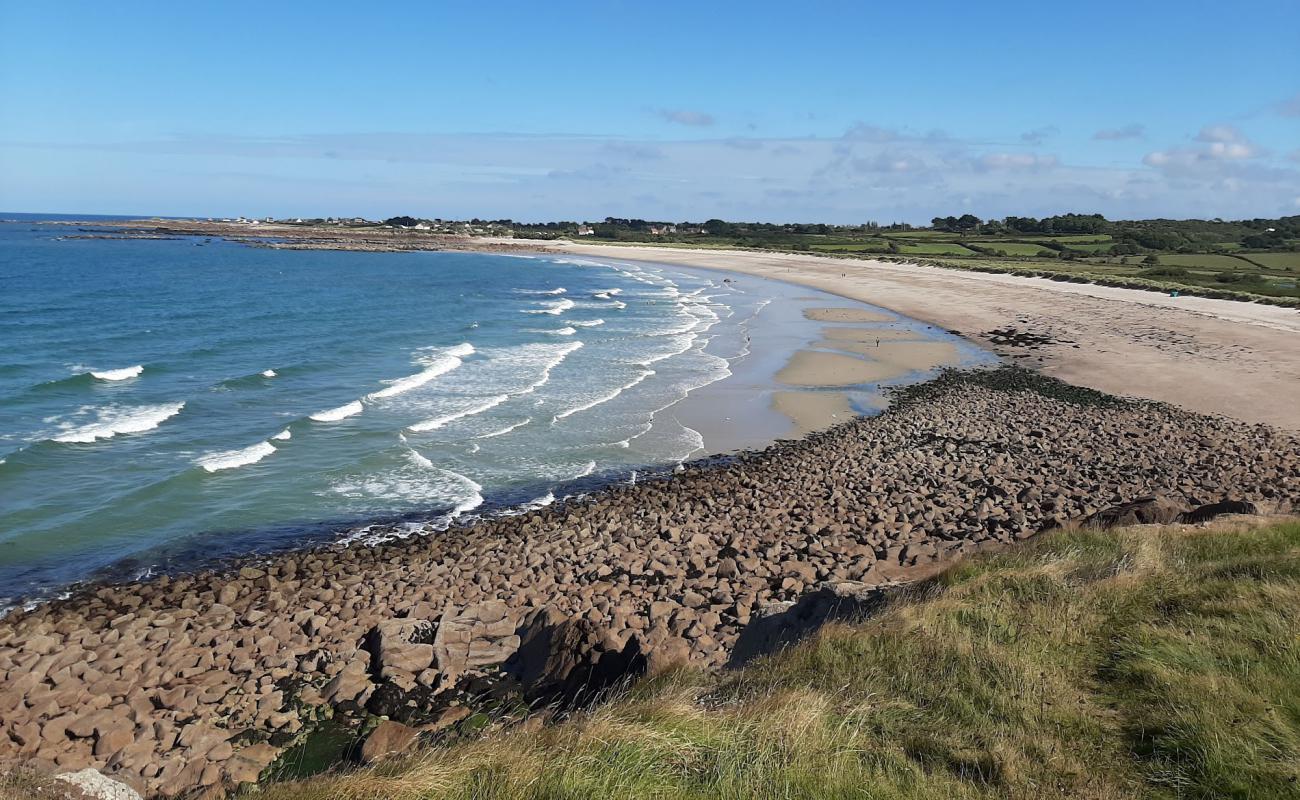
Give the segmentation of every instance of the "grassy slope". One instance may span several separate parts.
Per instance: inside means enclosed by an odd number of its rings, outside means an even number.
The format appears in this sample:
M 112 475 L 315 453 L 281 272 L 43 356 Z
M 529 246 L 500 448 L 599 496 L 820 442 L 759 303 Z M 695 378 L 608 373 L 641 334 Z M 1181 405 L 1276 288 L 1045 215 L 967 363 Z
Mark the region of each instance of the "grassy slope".
M 767 798 L 1297 797 L 1300 787 L 1300 521 L 1251 529 L 1058 532 L 1021 548 L 962 564 L 863 624 L 830 626 L 814 639 L 741 672 L 716 677 L 685 671 L 642 683 L 629 694 L 568 722 L 542 729 L 493 732 L 374 770 L 269 787 L 255 795 L 264 800 L 336 798 Z

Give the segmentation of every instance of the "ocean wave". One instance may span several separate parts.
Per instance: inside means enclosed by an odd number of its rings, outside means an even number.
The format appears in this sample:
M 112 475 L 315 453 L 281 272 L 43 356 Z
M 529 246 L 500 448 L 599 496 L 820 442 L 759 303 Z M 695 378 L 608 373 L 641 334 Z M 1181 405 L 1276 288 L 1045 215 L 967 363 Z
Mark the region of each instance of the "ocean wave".
M 90 370 L 89 373 L 95 379 L 106 381 L 120 381 L 138 377 L 144 370 L 143 365 L 136 365 L 128 367 L 101 371 Z
M 261 377 L 268 378 L 272 378 L 277 376 L 276 370 L 271 369 L 267 369 L 259 373 Z
M 285 429 L 276 434 L 271 437 L 272 440 L 289 440 L 293 434 L 289 428 L 285 428 Z
M 473 438 L 480 439 L 495 438 L 509 433 L 530 423 L 533 419 L 529 417 L 521 421 L 497 430 L 482 434 Z
M 534 392 L 549 382 L 552 370 L 558 366 L 572 353 L 584 346 L 582 341 L 575 341 L 561 346 L 547 358 L 539 375 L 529 386 L 518 394 L 522 395 L 529 394 Z
M 184 401 L 175 403 L 132 407 L 111 407 L 98 410 L 96 422 L 75 427 L 70 425 L 64 428 L 64 433 L 54 437 L 52 441 L 64 443 L 88 443 L 103 439 L 108 439 L 120 434 L 139 433 L 156 428 L 163 422 L 179 413 L 186 406 Z
M 536 309 L 525 309 L 521 313 L 534 314 L 539 314 L 558 315 L 574 307 L 575 302 L 567 298 L 563 298 L 558 300 L 541 303 L 545 307 Z
M 544 332 L 553 335 L 570 336 L 576 334 L 577 329 L 571 326 L 568 326 L 558 329 L 546 331 Z
M 199 459 L 196 463 L 210 473 L 255 463 L 276 452 L 276 448 L 266 440 L 245 448 L 214 453 Z
M 368 399 L 383 399 L 413 390 L 461 366 L 464 358 L 475 352 L 473 346 L 467 342 L 448 349 L 428 362 L 425 369 L 419 373 L 392 381 L 388 387 L 368 395 Z
M 319 422 L 335 422 L 360 413 L 365 409 L 361 401 L 357 400 L 336 408 L 325 410 L 309 416 L 309 419 Z
M 596 466 L 596 462 L 593 460 L 587 463 L 581 470 L 573 476 L 573 480 L 591 475 L 595 470 Z
M 513 291 L 518 294 L 539 295 L 558 295 L 566 293 L 567 289 L 563 287 L 559 287 L 549 290 L 523 289 L 514 289 Z
M 553 423 L 565 418 L 615 399 L 625 391 L 634 387 L 649 377 L 655 374 L 655 370 L 645 369 L 634 379 L 609 393 L 555 415 L 553 419 Z
M 426 432 L 438 429 L 450 423 L 463 418 L 479 414 L 505 402 L 509 399 L 509 395 L 502 394 L 491 398 L 472 407 L 446 415 L 410 425 L 409 430 L 416 432 Z
M 672 343 L 671 348 L 666 351 L 635 362 L 642 366 L 647 366 L 673 357 L 681 354 L 692 348 L 698 334 L 692 333 L 676 334 L 671 337 Z
M 458 517 L 483 504 L 482 486 L 465 475 L 437 466 L 427 457 L 409 447 L 405 448 L 406 462 L 378 472 L 368 472 L 349 477 L 333 483 L 328 492 L 368 504 L 377 503 L 387 507 L 395 499 L 418 504 L 444 503 L 451 507 L 449 513 L 427 524 L 414 524 L 396 536 L 403 537 L 429 529 L 443 529 Z M 379 536 L 367 526 L 353 532 L 342 540 L 343 543 L 362 542 L 374 543 L 395 536 L 390 530 Z
M 582 327 L 595 327 L 605 324 L 605 320 L 601 319 L 596 319 L 594 320 L 567 320 L 565 321 L 568 325 Z

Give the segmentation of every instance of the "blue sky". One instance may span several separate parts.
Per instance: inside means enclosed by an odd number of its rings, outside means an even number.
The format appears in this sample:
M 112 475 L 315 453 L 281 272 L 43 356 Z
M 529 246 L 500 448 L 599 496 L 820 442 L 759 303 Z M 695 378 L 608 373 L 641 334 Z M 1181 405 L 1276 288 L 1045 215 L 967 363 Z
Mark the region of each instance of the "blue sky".
M 1114 218 L 1154 216 L 1248 217 L 1300 214 L 1300 2 L 884 3 L 403 3 L 37 3 L 0 0 L 0 210 L 193 215 L 333 215 L 598 219 L 607 215 L 679 220 L 708 218 L 844 222 L 908 220 L 968 212 L 986 216 L 1098 210 Z

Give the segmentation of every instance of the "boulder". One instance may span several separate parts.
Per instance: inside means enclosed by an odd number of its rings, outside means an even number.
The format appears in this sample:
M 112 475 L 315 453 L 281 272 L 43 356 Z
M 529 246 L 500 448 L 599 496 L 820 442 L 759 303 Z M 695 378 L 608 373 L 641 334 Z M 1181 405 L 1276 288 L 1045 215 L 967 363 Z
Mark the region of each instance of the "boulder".
M 414 619 L 391 619 L 382 621 L 373 629 L 368 637 L 370 648 L 376 659 L 381 677 L 392 679 L 394 673 L 418 674 L 432 665 L 434 661 L 434 648 L 431 641 L 434 626 L 426 621 Z
M 773 603 L 753 614 L 749 623 L 741 632 L 731 653 L 730 666 L 741 666 L 756 657 L 779 650 L 801 640 L 832 620 L 856 620 L 867 616 L 884 604 L 886 593 L 886 587 L 854 581 L 828 581 L 822 583 L 813 591 L 800 596 L 797 601 Z
M 1164 496 L 1155 495 L 1104 509 L 1084 518 L 1082 523 L 1085 527 L 1105 529 L 1140 524 L 1169 524 L 1177 521 L 1190 509 Z
M 674 668 L 686 665 L 690 661 L 691 651 L 690 644 L 685 640 L 679 637 L 670 637 L 654 646 L 642 644 L 642 652 L 646 662 L 646 674 L 651 676 L 661 674 Z
M 225 773 L 233 783 L 256 783 L 262 772 L 275 760 L 279 753 L 278 749 L 268 744 L 263 743 L 252 745 L 239 750 L 224 763 Z
M 1197 524 L 1213 519 L 1219 516 L 1230 514 L 1258 514 L 1259 510 L 1256 504 L 1246 501 L 1226 499 L 1218 502 L 1202 505 L 1180 516 L 1182 522 Z
M 363 744 L 360 753 L 360 758 L 363 763 L 370 764 L 407 750 L 417 741 L 419 731 L 395 721 L 385 720 L 372 731 Z
M 521 640 L 518 650 L 504 665 L 505 671 L 524 685 L 526 698 L 535 702 L 556 702 L 566 705 L 576 705 L 588 702 L 604 691 L 627 679 L 645 673 L 646 658 L 635 634 L 621 644 L 608 628 L 585 617 L 567 617 L 550 606 L 530 614 L 521 627 Z
M 439 670 L 450 680 L 471 669 L 502 664 L 513 655 L 520 645 L 520 638 L 517 634 L 517 621 L 510 609 L 501 601 L 489 601 L 472 605 L 458 611 L 449 607 L 441 617 L 433 643 L 434 653 Z

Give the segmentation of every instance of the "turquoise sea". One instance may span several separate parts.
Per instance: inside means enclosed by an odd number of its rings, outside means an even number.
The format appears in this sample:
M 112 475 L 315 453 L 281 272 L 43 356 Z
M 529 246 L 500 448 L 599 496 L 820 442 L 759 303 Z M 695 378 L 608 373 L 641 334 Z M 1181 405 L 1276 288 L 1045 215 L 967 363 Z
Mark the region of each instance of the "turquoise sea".
M 97 232 L 8 216 L 0 226 L 0 604 L 41 596 L 88 577 L 129 577 L 217 558 L 343 536 L 364 539 L 378 519 L 390 530 L 441 527 L 484 513 L 548 503 L 587 484 L 628 479 L 634 471 L 763 441 L 785 432 L 785 421 L 763 399 L 786 354 L 817 337 L 817 326 L 802 320 L 802 308 L 830 297 L 784 284 L 656 265 L 565 257 L 440 253 L 372 253 L 271 250 L 214 239 L 134 240 L 88 238 Z M 756 399 L 713 408 L 708 392 Z

